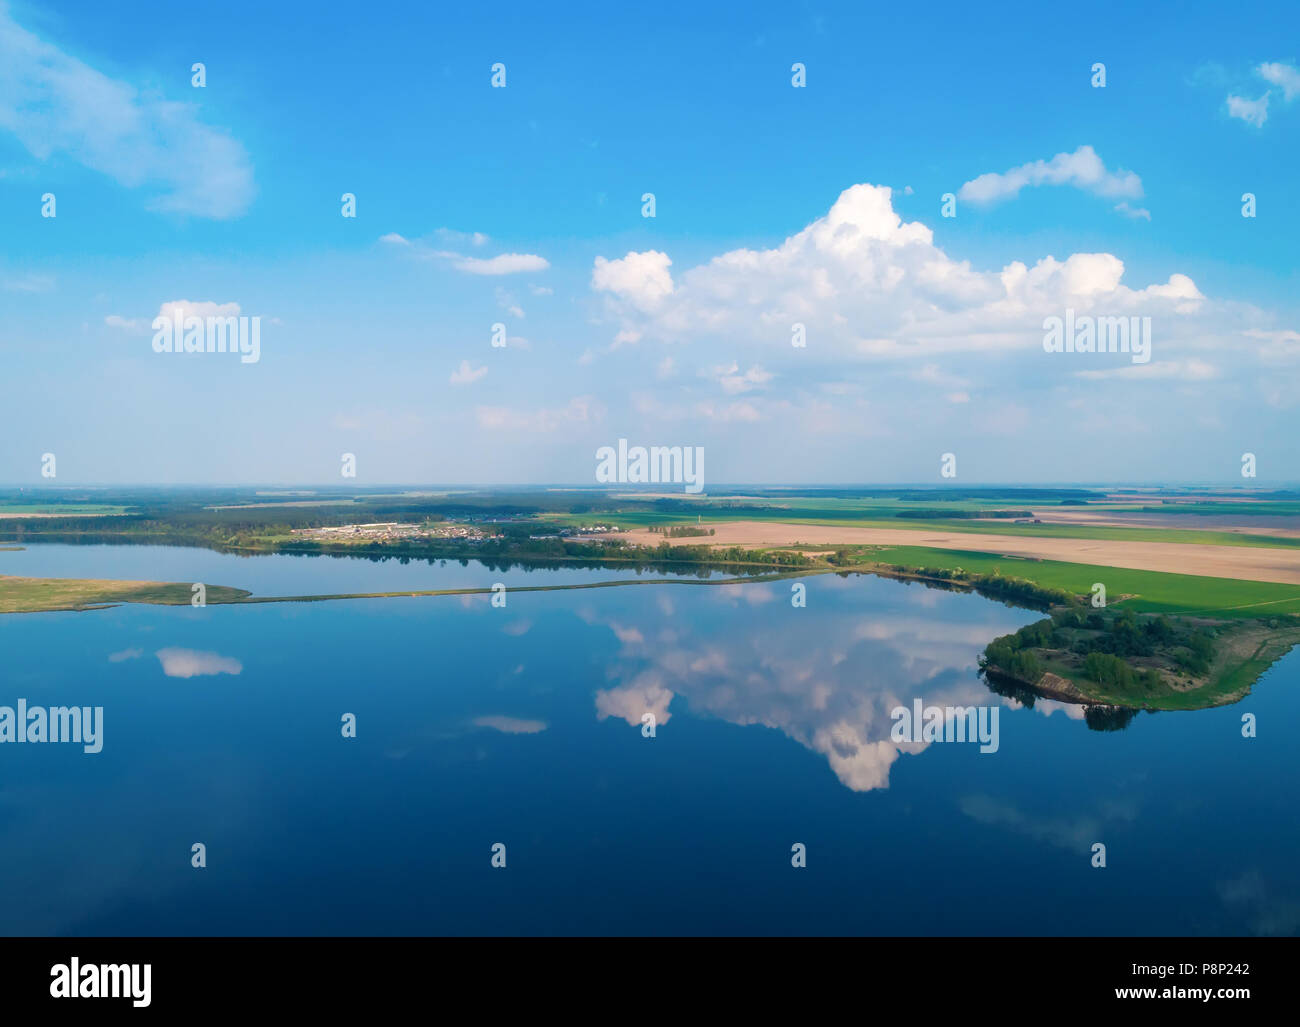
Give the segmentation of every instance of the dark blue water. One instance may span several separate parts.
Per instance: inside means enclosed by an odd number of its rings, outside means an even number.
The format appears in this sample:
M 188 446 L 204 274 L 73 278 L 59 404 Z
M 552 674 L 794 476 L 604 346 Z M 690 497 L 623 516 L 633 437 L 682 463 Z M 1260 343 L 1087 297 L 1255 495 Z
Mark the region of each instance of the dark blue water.
M 126 606 L 98 612 L 0 616 L 0 704 L 103 705 L 104 749 L 93 756 L 72 745 L 0 744 L 0 934 L 852 933 L 857 934 L 1296 933 L 1300 926 L 1300 837 L 1294 792 L 1299 758 L 1291 734 L 1300 712 L 1297 653 L 1275 666 L 1241 705 L 1190 713 L 1141 714 L 1122 731 L 1089 731 L 1076 708 L 1041 701 L 1031 710 L 989 692 L 974 671 L 985 642 L 1039 616 L 980 598 L 863 576 L 807 578 L 808 608 L 791 608 L 789 582 L 727 586 L 675 584 L 510 595 L 504 610 L 480 596 L 193 608 Z M 958 743 L 894 744 L 889 710 L 919 697 L 933 705 L 997 705 L 999 751 Z M 254 587 L 247 560 L 173 549 L 213 563 L 113 573 Z M 308 572 L 320 588 L 257 579 L 258 592 L 338 591 L 353 586 L 353 562 L 318 557 Z M 39 548 L 0 556 L 0 573 L 72 573 L 56 552 L 45 567 Z M 611 572 L 533 571 L 525 582 L 609 580 Z M 489 585 L 502 576 L 473 564 L 456 570 L 457 585 Z M 1260 737 L 1242 739 L 1240 716 L 1255 713 Z M 207 868 L 190 867 L 192 843 L 207 845 Z M 358 738 L 341 738 L 342 714 L 357 715 Z M 1107 867 L 1090 866 L 1093 843 L 1107 845 Z M 791 867 L 792 844 L 807 846 L 807 868 Z M 507 867 L 491 867 L 491 845 L 505 843 Z M 657 713 L 656 737 L 642 737 L 644 712 Z M 76 574 L 102 576 L 106 566 L 83 561 Z

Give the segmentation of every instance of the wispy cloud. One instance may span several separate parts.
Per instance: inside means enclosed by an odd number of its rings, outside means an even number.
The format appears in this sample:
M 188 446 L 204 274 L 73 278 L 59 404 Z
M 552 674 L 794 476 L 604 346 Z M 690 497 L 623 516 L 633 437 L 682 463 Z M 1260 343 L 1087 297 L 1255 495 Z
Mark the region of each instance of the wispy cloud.
M 446 254 L 456 269 L 468 273 L 482 275 L 505 275 L 518 273 L 543 271 L 549 268 L 551 264 L 544 258 L 535 254 L 508 253 L 489 258 L 464 257 L 454 254 Z
M 520 319 L 525 319 L 525 312 L 519 304 L 515 295 L 508 290 L 498 286 L 494 294 L 499 307 L 513 318 Z
M 494 715 L 476 717 L 472 723 L 478 727 L 491 729 L 509 734 L 533 734 L 545 731 L 548 725 L 545 721 Z
M 1129 365 L 1111 368 L 1077 371 L 1076 375 L 1082 379 L 1101 380 L 1112 378 L 1155 379 L 1171 379 L 1194 382 L 1211 380 L 1220 376 L 1220 369 L 1204 360 L 1190 358 L 1183 360 L 1167 360 L 1141 365 Z
M 1268 89 L 1256 99 L 1250 99 L 1242 94 L 1244 90 L 1234 91 L 1227 96 L 1226 105 L 1229 116 L 1243 121 L 1257 128 L 1262 128 L 1270 115 L 1270 101 L 1274 94 L 1272 89 Z M 1300 94 L 1300 69 L 1283 62 L 1264 62 L 1254 68 L 1255 75 L 1281 91 L 1281 102 L 1288 104 Z
M 1132 219 L 1142 219 L 1150 221 L 1151 217 L 1149 210 L 1143 208 L 1130 206 L 1126 201 L 1122 201 L 1114 207 L 1114 210 Z
M 1300 94 L 1300 70 L 1293 66 L 1279 62 L 1264 62 L 1257 69 L 1257 74 L 1273 85 L 1282 88 L 1285 101 L 1289 102 Z
M 449 379 L 451 385 L 459 386 L 472 384 L 488 374 L 488 369 L 485 365 L 474 369 L 468 360 L 462 360 L 458 368 L 452 373 Z
M 1139 808 L 1130 800 L 1104 800 L 1097 804 L 1095 812 L 1066 817 L 1028 814 L 1002 799 L 982 794 L 972 794 L 960 798 L 957 803 L 963 813 L 981 824 L 1004 828 L 1037 841 L 1077 852 L 1088 852 L 1091 845 L 1109 826 L 1133 822 L 1137 817 Z
M 1230 94 L 1227 99 L 1227 107 L 1229 116 L 1243 121 L 1256 127 L 1262 127 L 1267 120 L 1268 112 L 1269 93 L 1265 92 L 1262 96 L 1255 100 L 1250 100 L 1237 95 Z
M 1085 144 L 1072 153 L 1059 153 L 1049 160 L 1037 160 L 1001 173 L 987 173 L 963 184 L 958 193 L 959 199 L 978 205 L 989 204 L 1015 197 L 1024 187 L 1045 186 L 1069 186 L 1107 197 L 1139 198 L 1144 194 L 1140 177 L 1131 171 L 1109 170 L 1092 147 Z
M 31 154 L 43 161 L 62 154 L 131 188 L 145 188 L 155 193 L 148 204 L 154 210 L 223 220 L 245 213 L 255 193 L 252 167 L 244 147 L 227 133 L 200 122 L 197 106 L 142 92 L 129 83 L 111 78 L 20 27 L 0 4 L 0 130 L 13 134 Z
M 545 258 L 535 254 L 509 252 L 486 258 L 467 255 L 457 251 L 431 247 L 427 243 L 390 232 L 380 237 L 379 242 L 408 252 L 419 259 L 445 262 L 461 272 L 487 276 L 497 276 L 544 271 L 552 266 Z M 442 242 L 461 242 L 482 247 L 490 238 L 483 233 L 462 233 L 440 228 L 434 235 Z
M 212 301 L 190 301 L 186 299 L 162 302 L 155 316 L 174 321 L 179 318 L 181 322 L 190 317 L 207 318 L 212 317 L 227 318 L 241 316 L 241 306 L 237 302 L 219 303 Z M 149 331 L 154 318 L 133 318 L 115 314 L 104 317 L 104 323 L 110 327 L 136 334 Z
M 728 365 L 717 366 L 700 372 L 702 376 L 715 380 L 726 394 L 733 395 L 744 393 L 767 384 L 774 376 L 759 365 L 752 366 L 742 374 L 739 370 L 739 364 L 734 361 Z
M 54 278 L 48 275 L 26 274 L 21 276 L 0 278 L 0 286 L 6 292 L 42 293 L 52 291 L 54 287 Z
M 551 432 L 562 426 L 600 422 L 605 416 L 605 407 L 590 396 L 572 398 L 566 406 L 557 408 L 519 409 L 502 406 L 481 406 L 476 408 L 475 413 L 477 424 L 484 429 L 502 429 L 532 432 Z

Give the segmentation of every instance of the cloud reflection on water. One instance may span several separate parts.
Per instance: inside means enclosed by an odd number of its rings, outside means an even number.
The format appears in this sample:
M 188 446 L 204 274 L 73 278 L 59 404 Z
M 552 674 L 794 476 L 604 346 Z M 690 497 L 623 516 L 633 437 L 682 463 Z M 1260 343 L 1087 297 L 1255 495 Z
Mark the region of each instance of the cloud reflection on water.
M 1026 622 L 1026 615 L 974 597 L 936 591 L 881 592 L 860 578 L 827 578 L 809 579 L 809 608 L 796 610 L 785 603 L 781 585 L 751 584 L 709 590 L 716 603 L 727 608 L 725 633 L 712 623 L 718 612 L 695 619 L 672 615 L 672 607 L 645 608 L 638 632 L 587 616 L 582 619 L 612 628 L 624 644 L 607 672 L 612 686 L 595 693 L 598 719 L 619 718 L 640 727 L 644 713 L 654 713 L 657 725 L 668 723 L 679 696 L 695 714 L 704 713 L 740 725 L 757 724 L 776 729 L 825 758 L 838 779 L 849 789 L 864 791 L 888 787 L 890 768 L 902 753 L 917 754 L 929 744 L 892 742 L 890 711 L 918 699 L 935 706 L 1004 705 L 977 679 L 977 657 L 989 640 Z M 834 604 L 816 602 L 824 584 L 841 591 Z

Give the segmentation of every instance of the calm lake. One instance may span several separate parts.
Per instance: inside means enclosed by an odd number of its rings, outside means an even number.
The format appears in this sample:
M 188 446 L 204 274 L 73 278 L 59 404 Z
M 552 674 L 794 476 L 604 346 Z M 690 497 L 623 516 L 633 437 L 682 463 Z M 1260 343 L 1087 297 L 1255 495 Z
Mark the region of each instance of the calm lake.
M 976 676 L 976 659 L 988 641 L 1042 616 L 978 597 L 861 575 L 806 577 L 807 607 L 791 606 L 791 581 L 722 586 L 634 570 L 491 569 L 475 562 L 385 562 L 318 556 L 245 558 L 175 547 L 37 545 L 0 555 L 0 574 L 205 581 L 270 595 L 559 584 L 630 579 L 656 582 L 633 587 L 511 594 L 500 609 L 486 595 L 203 607 L 124 606 L 98 612 L 0 615 L 0 705 L 103 706 L 103 749 L 94 755 L 73 744 L 0 744 L 0 934 L 1293 934 L 1300 930 L 1300 753 L 1290 727 L 1300 723 L 1300 651 L 1273 666 L 1240 705 L 1188 713 L 1139 714 L 1120 730 L 1090 730 L 1079 708 L 1040 699 L 1031 709 L 991 692 Z M 997 707 L 998 751 L 963 742 L 894 743 L 890 711 L 919 699 L 926 705 Z M 1257 716 L 1258 738 L 1242 738 L 1241 716 Z M 191 867 L 193 843 L 206 845 L 206 868 Z M 343 714 L 356 716 L 356 738 L 342 737 Z M 795 843 L 806 846 L 806 868 L 790 865 Z M 1106 867 L 1092 866 L 1093 844 L 1106 845 Z M 495 843 L 506 846 L 506 867 L 491 866 Z M 654 738 L 641 732 L 645 712 L 656 715 Z

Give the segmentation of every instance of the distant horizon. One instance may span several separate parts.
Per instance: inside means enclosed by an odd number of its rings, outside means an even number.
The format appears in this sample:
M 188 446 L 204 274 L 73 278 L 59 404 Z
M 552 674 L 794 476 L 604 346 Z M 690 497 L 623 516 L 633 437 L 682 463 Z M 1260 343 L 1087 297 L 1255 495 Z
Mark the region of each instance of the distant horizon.
M 0 490 L 169 489 L 266 489 L 307 491 L 360 492 L 378 489 L 495 490 L 503 489 L 585 491 L 604 493 L 676 493 L 676 487 L 669 483 L 650 486 L 631 484 L 610 485 L 556 482 L 383 482 L 341 485 L 318 482 L 89 482 L 68 484 L 22 483 L 0 483 Z M 976 489 L 1092 490 L 1113 489 L 1144 491 L 1167 489 L 1209 489 L 1251 492 L 1300 490 L 1300 480 L 1265 481 L 1247 485 L 1227 481 L 1097 482 L 1069 481 L 978 481 L 950 483 L 895 481 L 889 482 L 723 482 L 705 487 L 696 497 L 739 489 L 793 490 L 804 489 L 919 489 L 958 491 Z

